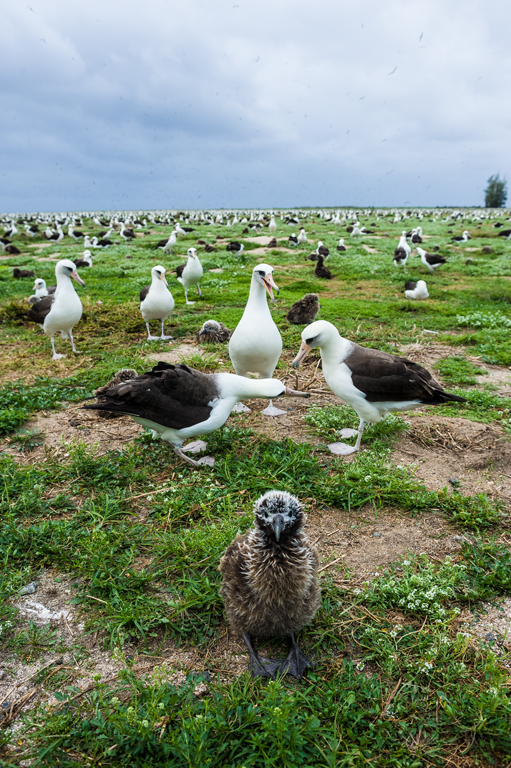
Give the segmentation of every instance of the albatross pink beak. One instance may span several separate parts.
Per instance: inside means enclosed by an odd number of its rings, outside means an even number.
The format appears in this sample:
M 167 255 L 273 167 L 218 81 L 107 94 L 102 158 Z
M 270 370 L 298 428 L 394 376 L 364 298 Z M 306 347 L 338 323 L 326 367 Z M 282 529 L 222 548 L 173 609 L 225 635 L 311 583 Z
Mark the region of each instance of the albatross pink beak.
M 298 369 L 302 360 L 304 359 L 311 350 L 311 347 L 302 341 L 302 343 L 299 351 L 292 364 L 293 369 Z
M 164 273 L 163 272 L 160 276 L 160 281 L 161 279 L 168 288 L 168 284 Z
M 286 386 L 284 396 L 287 397 L 297 397 L 310 398 L 310 393 L 308 392 L 302 392 L 291 389 L 287 387 Z
M 81 279 L 76 270 L 73 270 L 72 274 L 71 272 L 71 277 L 77 281 L 81 286 L 85 286 L 85 284 L 83 280 Z
M 268 273 L 264 279 L 263 277 L 263 283 L 272 301 L 275 303 L 275 299 L 274 297 L 273 290 L 274 288 L 278 294 L 279 292 L 279 288 L 274 282 L 272 274 Z

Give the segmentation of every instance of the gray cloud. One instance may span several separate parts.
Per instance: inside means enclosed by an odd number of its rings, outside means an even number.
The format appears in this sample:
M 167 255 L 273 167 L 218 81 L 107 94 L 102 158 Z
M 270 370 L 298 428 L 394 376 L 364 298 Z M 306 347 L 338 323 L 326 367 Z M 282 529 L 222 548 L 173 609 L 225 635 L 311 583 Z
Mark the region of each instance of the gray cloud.
M 28 5 L 8 0 L 0 33 L 0 70 L 2 74 L 2 167 L 0 173 L 1 211 L 109 208 L 290 206 L 295 205 L 470 205 L 482 202 L 482 190 L 490 173 L 507 171 L 511 57 L 506 36 L 507 4 L 501 0 L 491 4 L 423 0 L 412 4 L 403 0 L 317 3 L 258 0 L 212 3 L 196 0 L 177 6 L 158 0 L 114 2 L 48 0 Z

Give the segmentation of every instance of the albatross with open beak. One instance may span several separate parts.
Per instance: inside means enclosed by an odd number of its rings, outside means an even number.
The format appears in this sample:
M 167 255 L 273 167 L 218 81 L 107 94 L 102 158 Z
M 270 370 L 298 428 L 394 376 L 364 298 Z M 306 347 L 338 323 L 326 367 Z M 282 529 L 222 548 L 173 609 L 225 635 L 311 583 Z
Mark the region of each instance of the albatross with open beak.
M 258 374 L 260 378 L 269 380 L 272 376 L 282 351 L 282 339 L 279 331 L 271 315 L 266 299 L 266 291 L 274 303 L 274 289 L 278 294 L 279 290 L 273 279 L 273 269 L 270 265 L 262 263 L 253 268 L 249 297 L 242 317 L 231 337 L 229 344 L 229 354 L 237 375 L 246 376 L 249 372 Z M 275 408 L 270 399 L 270 405 L 261 413 L 271 416 L 283 415 L 285 411 Z M 234 410 L 241 411 L 250 410 L 241 404 Z

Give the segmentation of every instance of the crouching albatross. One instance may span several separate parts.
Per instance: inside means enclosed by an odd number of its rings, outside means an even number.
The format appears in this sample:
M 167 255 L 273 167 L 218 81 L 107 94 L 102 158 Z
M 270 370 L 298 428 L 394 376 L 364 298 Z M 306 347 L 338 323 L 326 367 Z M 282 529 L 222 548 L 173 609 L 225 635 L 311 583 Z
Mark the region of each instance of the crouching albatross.
M 219 568 L 223 578 L 221 590 L 228 622 L 232 629 L 242 635 L 250 654 L 250 669 L 253 675 L 274 678 L 276 673 L 293 675 L 300 679 L 307 667 L 313 668 L 313 664 L 297 645 L 294 635 L 313 619 L 319 607 L 321 591 L 318 575 L 319 556 L 304 531 L 306 517 L 297 498 L 286 492 L 273 490 L 260 497 L 255 504 L 255 528 L 243 535 L 238 535 L 222 556 Z M 286 660 L 272 660 L 259 657 L 253 645 L 253 638 L 268 639 L 277 636 L 288 636 L 292 644 Z
M 358 434 L 355 447 L 341 443 L 334 443 L 328 447 L 333 453 L 345 455 L 359 450 L 365 423 L 378 423 L 391 411 L 400 412 L 419 408 L 424 405 L 441 405 L 451 401 L 466 402 L 462 397 L 447 393 L 425 368 L 412 361 L 377 350 L 363 347 L 340 336 L 335 326 L 326 321 L 316 321 L 302 331 L 302 344 L 292 366 L 296 369 L 312 348 L 319 347 L 325 380 L 332 391 L 355 409 L 360 419 L 358 433 L 350 428 L 341 430 L 341 437 L 350 437 Z
M 252 380 L 235 374 L 225 373 L 206 374 L 190 368 L 184 364 L 174 365 L 160 361 L 151 371 L 106 389 L 101 390 L 95 403 L 84 406 L 84 408 L 129 415 L 137 423 L 152 430 L 154 438 L 158 435 L 172 446 L 178 456 L 194 466 L 204 463 L 214 465 L 212 457 L 205 457 L 196 462 L 184 454 L 181 446 L 187 438 L 209 433 L 223 426 L 235 404 L 243 398 L 274 398 L 282 396 L 309 397 L 309 393 L 298 392 L 288 388 L 281 382 L 275 379 Z M 193 443 L 193 450 L 205 449 L 206 443 Z

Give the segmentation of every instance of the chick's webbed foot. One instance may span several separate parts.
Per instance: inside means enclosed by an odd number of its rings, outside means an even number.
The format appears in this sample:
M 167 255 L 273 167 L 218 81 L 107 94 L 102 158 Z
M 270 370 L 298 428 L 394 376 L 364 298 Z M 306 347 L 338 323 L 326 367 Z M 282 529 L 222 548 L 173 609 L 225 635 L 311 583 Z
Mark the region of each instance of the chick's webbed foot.
M 249 668 L 253 676 L 258 676 L 267 677 L 275 681 L 275 676 L 281 665 L 284 663 L 282 659 L 273 660 L 264 658 L 259 656 L 253 647 L 250 636 L 244 632 L 243 637 L 250 654 L 250 659 Z
M 293 633 L 291 636 L 291 647 L 287 657 L 280 666 L 279 671 L 280 675 L 290 674 L 299 679 L 301 679 L 307 668 L 315 669 L 313 663 L 297 645 Z

